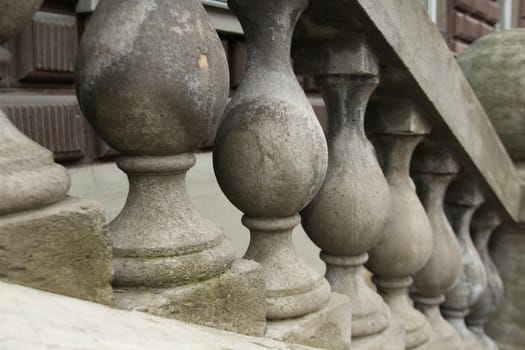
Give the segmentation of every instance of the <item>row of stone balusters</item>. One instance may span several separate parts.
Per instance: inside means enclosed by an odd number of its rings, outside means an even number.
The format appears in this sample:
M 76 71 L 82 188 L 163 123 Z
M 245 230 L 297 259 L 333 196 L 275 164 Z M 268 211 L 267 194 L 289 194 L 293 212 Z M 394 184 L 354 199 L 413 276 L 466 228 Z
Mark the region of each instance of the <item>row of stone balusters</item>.
M 394 349 L 414 348 L 453 349 L 470 338 L 462 319 L 483 291 L 489 300 L 493 292 L 485 290 L 482 275 L 478 256 L 470 243 L 469 218 L 480 202 L 477 197 L 454 190 L 451 214 L 464 257 L 465 270 L 443 307 L 456 332 L 440 315 L 438 307 L 461 272 L 461 251 L 442 209 L 447 184 L 459 169 L 445 151 L 422 147 L 412 168 L 420 193 L 420 203 L 410 176 L 412 152 L 430 128 L 409 98 L 391 99 L 388 92 L 405 82 L 397 71 L 385 72 L 385 85 L 369 105 L 369 129 L 377 146 L 380 163 L 365 133 L 365 109 L 379 81 L 379 62 L 362 35 L 348 36 L 342 40 L 299 43 L 294 53 L 296 72 L 315 76 L 328 108 L 330 127 L 327 143 L 311 107 L 296 79 L 290 61 L 292 34 L 298 17 L 307 5 L 307 0 L 229 0 L 229 6 L 243 25 L 248 47 L 248 67 L 240 87 L 227 108 L 214 146 L 214 167 L 219 184 L 230 201 L 245 213 L 242 222 L 251 231 L 251 242 L 245 257 L 260 264 L 236 259 L 232 248 L 219 229 L 195 212 L 185 191 L 184 174 L 196 162 L 192 152 L 219 121 L 228 95 L 228 78 L 225 54 L 199 0 L 102 0 L 81 41 L 76 71 L 77 98 L 86 117 L 104 140 L 122 154 L 117 165 L 128 174 L 131 189 L 123 211 L 109 226 L 113 241 L 115 305 L 246 333 L 326 348 L 357 349 Z M 307 233 L 322 250 L 321 258 L 327 263 L 326 279 L 310 271 L 297 257 L 291 235 L 301 220 Z M 479 334 L 486 314 L 486 302 L 481 302 L 468 322 Z M 379 293 L 362 278 L 364 263 L 373 274 Z M 490 230 L 481 225 L 475 237 L 483 250 Z M 423 314 L 417 311 L 408 296 L 415 275 L 415 299 Z M 459 191 L 468 188 L 460 182 Z

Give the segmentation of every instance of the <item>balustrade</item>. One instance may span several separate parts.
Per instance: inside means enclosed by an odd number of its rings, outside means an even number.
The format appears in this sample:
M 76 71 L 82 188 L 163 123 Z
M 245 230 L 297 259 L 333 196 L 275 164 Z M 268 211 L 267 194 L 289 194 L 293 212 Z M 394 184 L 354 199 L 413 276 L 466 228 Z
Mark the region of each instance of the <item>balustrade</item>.
M 501 215 L 495 210 L 485 205 L 475 212 L 471 226 L 472 238 L 475 246 L 482 260 L 487 277 L 487 286 L 477 301 L 472 307 L 466 321 L 468 326 L 479 338 L 485 350 L 497 350 L 498 346 L 485 332 L 485 325 L 490 317 L 498 308 L 502 300 L 503 294 L 503 283 L 497 269 L 492 260 L 488 250 L 488 244 L 491 237 L 496 229 L 502 222 Z
M 380 161 L 392 194 L 392 207 L 383 238 L 370 252 L 370 259 L 365 265 L 374 275 L 373 280 L 393 313 L 403 321 L 405 328 L 406 349 L 426 349 L 431 336 L 431 329 L 425 317 L 415 309 L 407 290 L 412 284 L 412 276 L 425 266 L 432 252 L 432 230 L 424 209 L 416 193 L 414 184 L 410 176 L 410 167 L 413 151 L 425 135 L 430 132 L 430 127 L 414 103 L 407 99 L 386 97 L 382 96 L 374 99 L 367 111 L 367 130 L 371 133 L 378 152 Z M 388 70 L 381 75 L 381 86 L 386 90 L 400 90 L 402 85 L 407 83 L 403 72 Z
M 450 152 L 428 142 L 421 145 L 416 149 L 411 169 L 411 173 L 415 183 L 419 197 L 426 211 L 432 229 L 433 241 L 433 247 L 431 255 L 425 266 L 414 277 L 414 292 L 412 296 L 418 309 L 422 311 L 431 326 L 433 331 L 429 349 L 463 350 L 462 342 L 457 332 L 442 316 L 439 307 L 445 300 L 444 293 L 449 290 L 458 279 L 462 270 L 462 260 L 460 247 L 453 230 L 446 216 L 444 209 L 444 200 L 446 191 L 450 183 L 460 169 Z
M 302 212 L 303 226 L 308 235 L 321 249 L 321 258 L 326 264 L 326 276 L 334 291 L 347 295 L 350 299 L 352 307 L 352 345 L 354 349 L 381 349 L 387 345 L 391 349 L 404 349 L 403 331 L 392 321 L 390 310 L 377 293 L 368 286 L 363 277 L 363 265 L 368 259 L 367 252 L 381 239 L 390 211 L 391 195 L 386 181 L 379 165 L 372 145 L 367 139 L 364 128 L 365 109 L 371 94 L 378 84 L 378 60 L 363 35 L 347 35 L 343 38 L 327 40 L 305 40 L 298 43 L 294 53 L 294 64 L 298 73 L 313 75 L 326 103 L 329 119 L 328 144 L 329 151 L 328 172 L 322 188 L 314 199 Z
M 463 270 L 457 283 L 446 294 L 446 299 L 441 308 L 443 315 L 455 328 L 463 340 L 465 349 L 484 349 L 477 336 L 467 328 L 465 321 L 466 317 L 487 286 L 486 273 L 480 257 L 471 239 L 470 226 L 473 214 L 484 200 L 476 182 L 468 179 L 466 173 L 454 180 L 448 190 L 446 198 L 446 211 L 461 248 L 463 263 Z
M 266 289 L 266 307 L 268 323 L 267 337 L 283 338 L 287 328 L 293 328 L 280 320 L 296 320 L 300 324 L 316 313 L 335 308 L 331 301 L 330 287 L 326 279 L 311 271 L 297 256 L 292 240 L 292 230 L 301 220 L 298 212 L 310 202 L 321 186 L 327 170 L 327 149 L 322 130 L 309 103 L 296 78 L 291 66 L 290 55 L 292 33 L 299 16 L 307 4 L 307 0 L 229 0 L 229 6 L 239 19 L 246 35 L 248 54 L 247 70 L 237 91 L 227 109 L 224 120 L 218 131 L 214 148 L 214 168 L 220 186 L 231 202 L 244 213 L 242 223 L 250 230 L 251 238 L 245 257 L 259 262 L 263 266 Z M 338 322 L 331 321 L 331 326 L 324 321 L 318 322 L 319 327 L 340 327 L 340 336 L 335 338 L 320 328 L 317 336 L 305 341 L 310 344 L 316 337 L 333 343 L 338 338 L 346 348 L 350 341 L 350 312 Z
M 503 285 L 486 246 L 503 215 L 492 206 L 480 207 L 484 200 L 477 182 L 467 178 L 467 173 L 453 181 L 460 166 L 434 135 L 424 139 L 432 129 L 422 114 L 421 97 L 428 87 L 417 84 L 408 70 L 380 69 L 377 36 L 364 28 L 370 19 L 326 15 L 344 7 L 340 1 L 317 1 L 296 32 L 293 51 L 295 73 L 290 58 L 294 29 L 309 0 L 228 0 L 228 4 L 243 26 L 248 50 L 248 67 L 235 95 L 226 107 L 229 85 L 226 54 L 199 0 L 101 0 L 82 37 L 75 72 L 75 83 L 82 112 L 101 137 L 121 154 L 116 165 L 128 175 L 129 191 L 125 207 L 109 226 L 113 256 L 113 292 L 109 286 L 111 257 L 99 206 L 87 219 L 77 220 L 97 228 L 80 232 L 78 241 L 96 236 L 93 251 L 76 246 L 87 257 L 82 264 L 102 273 L 94 283 L 82 269 L 72 285 L 85 278 L 94 297 L 79 297 L 116 306 L 248 334 L 328 349 L 378 350 L 382 349 L 459 350 L 498 349 L 483 328 L 501 301 Z M 26 248 L 4 252 L 20 229 L 8 214 L 48 207 L 62 201 L 74 209 L 64 224 L 49 213 L 54 235 L 80 230 L 70 220 L 90 206 L 65 199 L 70 179 L 65 169 L 53 162 L 52 154 L 22 135 L 0 110 L 0 277 L 17 269 L 7 264 Z M 204 218 L 193 208 L 185 186 L 186 174 L 195 163 L 194 149 L 219 126 L 214 146 L 213 164 L 218 183 L 229 200 L 244 213 L 242 224 L 249 229 L 251 240 L 244 259 L 236 260 L 233 246 L 218 227 Z M 292 240 L 292 231 L 300 222 L 308 235 L 319 248 L 327 269 L 324 277 L 313 271 L 299 258 Z M 313 76 L 328 110 L 329 124 L 326 138 L 294 73 Z M 43 0 L 16 1 L 15 10 L 0 13 L 0 43 L 6 42 Z M 343 9 L 361 14 L 373 12 L 367 3 L 359 0 Z M 11 54 L 0 45 L 0 69 L 6 66 Z M 375 285 L 368 285 L 363 275 L 365 265 L 372 274 Z M 386 60 L 403 50 L 392 45 L 385 53 Z M 28 234 L 27 244 L 41 241 Z M 444 126 L 433 122 L 440 136 Z M 444 105 L 437 93 L 433 102 Z

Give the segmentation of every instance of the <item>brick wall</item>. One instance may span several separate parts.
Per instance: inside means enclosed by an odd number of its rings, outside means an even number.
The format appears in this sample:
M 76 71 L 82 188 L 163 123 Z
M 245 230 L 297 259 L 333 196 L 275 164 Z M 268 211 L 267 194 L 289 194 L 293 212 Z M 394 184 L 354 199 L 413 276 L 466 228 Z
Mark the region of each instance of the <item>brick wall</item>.
M 448 0 L 448 28 L 447 33 L 449 46 L 454 52 L 459 53 L 471 43 L 480 37 L 494 31 L 500 16 L 500 10 L 498 0 Z
M 525 27 L 525 0 L 518 0 L 520 1 L 519 5 L 518 20 L 518 26 L 521 27 Z

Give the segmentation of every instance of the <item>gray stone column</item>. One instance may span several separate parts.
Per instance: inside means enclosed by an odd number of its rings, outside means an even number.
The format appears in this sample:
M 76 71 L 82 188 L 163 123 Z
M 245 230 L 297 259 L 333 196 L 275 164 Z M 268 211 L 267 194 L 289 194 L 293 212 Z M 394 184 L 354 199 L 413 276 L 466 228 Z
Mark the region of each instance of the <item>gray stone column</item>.
M 334 291 L 347 295 L 350 299 L 353 312 L 352 317 L 353 349 L 404 349 L 404 331 L 392 320 L 390 310 L 378 294 L 368 286 L 363 278 L 363 265 L 368 259 L 367 252 L 381 239 L 390 211 L 390 190 L 379 165 L 372 145 L 366 137 L 364 127 L 365 110 L 370 96 L 378 84 L 378 61 L 363 35 L 347 35 L 342 39 L 310 40 L 298 42 L 294 55 L 294 63 L 299 73 L 313 75 L 325 101 L 329 117 L 328 143 L 329 159 L 327 178 L 317 196 L 302 212 L 303 226 L 308 235 L 322 250 L 321 257 L 327 265 L 326 276 Z
M 459 350 L 463 349 L 462 341 L 455 329 L 442 316 L 439 309 L 440 304 L 445 300 L 444 294 L 458 280 L 462 270 L 462 260 L 460 247 L 444 211 L 444 197 L 449 184 L 456 175 L 460 168 L 448 150 L 439 148 L 435 145 L 424 143 L 416 149 L 411 171 L 419 197 L 427 213 L 432 228 L 433 240 L 433 249 L 430 258 L 424 267 L 414 277 L 414 292 L 412 296 L 418 309 L 424 314 L 431 326 L 433 331 L 429 349 L 438 350 L 442 349 Z
M 106 304 L 112 303 L 112 292 L 110 282 L 112 276 L 111 255 L 103 208 L 98 203 L 66 197 L 70 184 L 69 175 L 65 168 L 55 163 L 51 152 L 31 140 L 14 127 L 5 114 L 0 109 L 0 278 L 13 282 L 48 291 Z M 4 43 L 25 25 L 33 13 L 42 4 L 41 0 L 22 0 L 18 1 L 0 0 L 0 44 Z M 10 54 L 5 48 L 0 47 L 0 72 L 9 64 Z
M 229 6 L 239 19 L 246 36 L 248 55 L 247 69 L 237 92 L 228 106 L 224 120 L 219 129 L 214 145 L 214 168 L 220 186 L 231 202 L 244 213 L 242 222 L 250 230 L 251 240 L 245 258 L 259 262 L 263 266 L 266 291 L 266 316 L 269 321 L 266 336 L 326 348 L 348 348 L 350 340 L 350 311 L 346 298 L 330 293 L 330 286 L 325 279 L 312 271 L 298 258 L 292 239 L 292 231 L 301 221 L 298 212 L 308 204 L 318 191 L 326 174 L 327 162 L 327 146 L 319 123 L 292 70 L 290 56 L 292 33 L 298 18 L 307 5 L 307 0 L 229 0 Z
M 463 261 L 463 270 L 459 280 L 446 294 L 446 299 L 441 308 L 443 315 L 456 329 L 463 341 L 465 349 L 479 350 L 484 349 L 477 336 L 466 326 L 465 319 L 471 308 L 477 301 L 487 286 L 487 281 L 484 266 L 471 238 L 470 224 L 474 213 L 484 200 L 477 184 L 464 172 L 461 176 L 454 180 L 448 190 L 446 200 L 446 211 L 461 248 Z
M 433 243 L 432 230 L 424 208 L 416 193 L 415 186 L 410 176 L 410 166 L 413 152 L 425 134 L 430 133 L 430 126 L 423 118 L 421 112 L 412 101 L 400 98 L 380 97 L 372 101 L 367 110 L 367 129 L 372 135 L 385 176 L 389 184 L 392 195 L 392 206 L 383 239 L 370 251 L 370 259 L 365 265 L 374 275 L 373 280 L 395 316 L 401 319 L 405 328 L 406 349 L 427 349 L 431 336 L 431 329 L 425 317 L 415 309 L 407 291 L 412 284 L 412 276 L 424 267 L 431 255 Z M 403 85 L 403 78 L 397 82 L 389 82 L 387 73 L 382 84 Z
M 476 211 L 471 225 L 472 237 L 474 243 L 483 263 L 487 277 L 487 286 L 477 301 L 472 307 L 466 321 L 468 326 L 479 338 L 485 350 L 497 350 L 499 349 L 495 342 L 485 333 L 485 325 L 490 317 L 498 308 L 502 300 L 503 294 L 503 283 L 497 269 L 492 260 L 488 250 L 488 244 L 491 237 L 495 230 L 502 223 L 502 219 L 499 213 L 486 204 Z
M 226 240 L 221 230 L 196 212 L 187 195 L 185 183 L 186 172 L 196 163 L 192 151 L 210 134 L 224 109 L 229 89 L 226 57 L 222 45 L 199 0 L 103 0 L 99 4 L 82 38 L 76 66 L 76 85 L 80 106 L 87 119 L 104 140 L 121 154 L 117 164 L 128 176 L 130 187 L 126 203 L 122 211 L 109 227 L 113 244 L 115 275 L 113 283 L 115 290 L 115 307 L 138 310 L 249 334 L 262 335 L 265 328 L 261 272 L 255 263 L 235 260 L 233 245 Z

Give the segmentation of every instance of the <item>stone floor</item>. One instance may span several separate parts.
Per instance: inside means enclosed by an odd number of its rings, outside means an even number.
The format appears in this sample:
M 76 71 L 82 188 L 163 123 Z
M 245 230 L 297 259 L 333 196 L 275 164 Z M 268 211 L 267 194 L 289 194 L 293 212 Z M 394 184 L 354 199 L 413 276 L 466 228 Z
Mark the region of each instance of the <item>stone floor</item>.
M 187 178 L 187 185 L 189 194 L 195 206 L 203 216 L 211 220 L 223 229 L 227 237 L 235 242 L 238 256 L 243 256 L 249 242 L 249 232 L 241 223 L 241 212 L 230 203 L 219 188 L 213 172 L 212 157 L 211 152 L 197 154 L 197 163 L 189 172 Z M 72 186 L 68 194 L 79 197 L 94 199 L 102 203 L 106 209 L 109 220 L 113 219 L 120 211 L 124 204 L 128 188 L 128 183 L 123 172 L 118 169 L 114 163 L 110 162 L 80 167 L 69 168 L 72 179 Z M 310 266 L 320 273 L 324 273 L 324 263 L 318 258 L 319 250 L 306 235 L 300 226 L 294 230 L 294 239 L 298 253 Z

